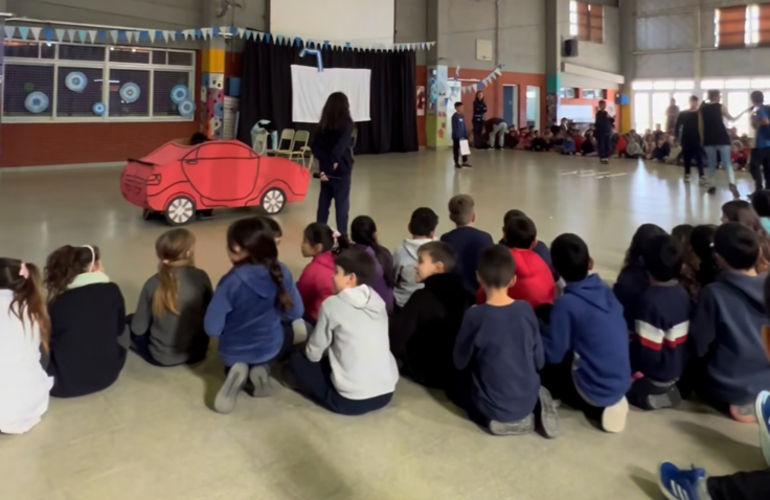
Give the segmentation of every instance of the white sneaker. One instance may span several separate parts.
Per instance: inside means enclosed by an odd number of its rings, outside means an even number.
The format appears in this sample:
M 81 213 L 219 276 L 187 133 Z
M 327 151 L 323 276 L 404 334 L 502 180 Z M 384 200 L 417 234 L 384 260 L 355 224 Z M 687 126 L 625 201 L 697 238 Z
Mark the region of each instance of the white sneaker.
M 602 414 L 601 420 L 601 424 L 604 431 L 610 433 L 620 433 L 625 429 L 629 406 L 627 399 L 624 396 L 619 402 L 612 406 L 605 408 Z
M 762 391 L 758 396 L 755 407 L 756 411 L 756 416 L 760 429 L 760 442 L 764 457 L 769 467 L 770 465 L 770 392 L 766 391 Z
M 706 186 L 708 185 L 708 181 L 705 176 L 701 176 L 699 179 L 699 186 Z
M 690 183 L 690 174 L 685 174 L 684 177 L 684 182 L 686 183 Z

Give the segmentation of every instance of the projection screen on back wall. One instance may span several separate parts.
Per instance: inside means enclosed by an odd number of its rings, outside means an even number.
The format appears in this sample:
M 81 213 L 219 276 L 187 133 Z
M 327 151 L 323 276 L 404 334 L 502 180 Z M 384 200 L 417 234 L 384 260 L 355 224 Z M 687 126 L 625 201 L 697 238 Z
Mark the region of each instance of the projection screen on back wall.
M 297 36 L 301 38 L 323 41 L 370 43 L 393 43 L 394 25 L 394 0 L 270 0 L 270 31 L 274 34 L 280 34 L 288 36 Z

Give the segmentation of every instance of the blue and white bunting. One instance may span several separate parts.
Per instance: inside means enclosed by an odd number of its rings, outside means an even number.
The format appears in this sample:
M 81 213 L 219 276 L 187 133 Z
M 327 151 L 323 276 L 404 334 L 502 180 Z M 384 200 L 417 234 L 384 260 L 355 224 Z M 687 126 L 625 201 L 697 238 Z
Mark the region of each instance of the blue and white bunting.
M 29 28 L 29 30 L 32 34 L 32 35 L 35 40 L 39 40 L 40 35 L 42 30 L 42 28 L 36 27 L 31 27 L 33 28 Z
M 5 38 L 8 39 L 12 39 L 14 36 L 16 28 L 15 26 L 8 26 L 4 27 Z
M 64 29 L 57 29 L 55 30 L 56 36 L 56 40 L 59 41 L 64 41 L 65 33 L 66 33 Z

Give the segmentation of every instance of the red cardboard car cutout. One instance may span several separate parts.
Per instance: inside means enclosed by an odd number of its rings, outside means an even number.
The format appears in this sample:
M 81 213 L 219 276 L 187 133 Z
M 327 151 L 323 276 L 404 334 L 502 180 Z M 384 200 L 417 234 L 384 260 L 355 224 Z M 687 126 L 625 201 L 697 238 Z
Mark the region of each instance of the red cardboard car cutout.
M 191 146 L 175 141 L 166 144 L 141 160 L 130 159 L 121 176 L 121 192 L 127 201 L 145 210 L 145 215 L 155 212 L 164 214 L 170 225 L 182 225 L 192 221 L 197 211 L 227 208 L 260 206 L 270 215 L 278 214 L 287 203 L 301 202 L 305 199 L 311 179 L 311 174 L 309 170 L 287 159 L 274 157 L 260 156 L 243 143 L 236 141 L 213 141 Z

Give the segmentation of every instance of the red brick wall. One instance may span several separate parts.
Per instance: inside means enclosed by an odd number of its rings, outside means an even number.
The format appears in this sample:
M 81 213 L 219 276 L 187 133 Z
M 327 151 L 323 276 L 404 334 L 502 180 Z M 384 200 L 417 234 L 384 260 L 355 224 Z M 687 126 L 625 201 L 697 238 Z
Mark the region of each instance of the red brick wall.
M 178 138 L 189 137 L 200 129 L 196 113 L 196 120 L 191 122 L 173 122 L 151 121 L 147 122 L 69 123 L 13 123 L 0 125 L 0 168 L 15 167 L 115 162 L 133 158 L 141 158 L 165 143 Z M 199 106 L 201 75 L 200 51 L 196 57 L 195 91 L 193 96 Z

